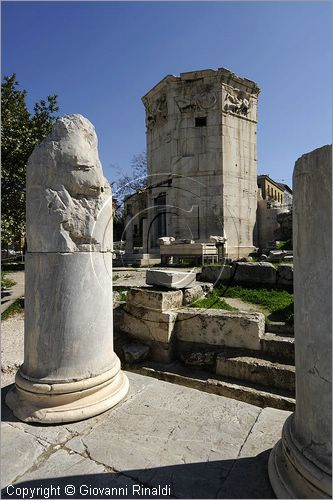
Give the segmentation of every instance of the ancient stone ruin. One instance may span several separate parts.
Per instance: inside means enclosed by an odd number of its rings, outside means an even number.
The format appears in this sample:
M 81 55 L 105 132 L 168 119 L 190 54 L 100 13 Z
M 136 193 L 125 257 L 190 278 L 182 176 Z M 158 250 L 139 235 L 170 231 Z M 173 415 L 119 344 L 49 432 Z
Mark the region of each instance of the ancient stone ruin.
M 296 163 L 293 177 L 294 191 L 294 222 L 295 312 L 296 411 L 287 420 L 283 429 L 282 438 L 274 448 L 270 456 L 269 471 L 272 486 L 278 498 L 330 498 L 332 494 L 332 311 L 332 262 L 332 146 L 325 146 L 302 156 Z
M 50 135 L 33 151 L 27 166 L 27 239 L 25 301 L 26 306 L 25 325 L 25 347 L 24 362 L 17 374 L 15 388 L 8 393 L 6 402 L 20 420 L 47 423 L 67 422 L 87 418 L 107 410 L 116 404 L 126 395 L 128 388 L 127 378 L 120 370 L 120 362 L 113 349 L 112 296 L 112 206 L 111 188 L 103 174 L 97 151 L 97 139 L 93 125 L 81 115 L 68 115 L 57 120 Z
M 230 257 L 242 257 L 252 251 L 257 205 L 256 143 L 258 87 L 255 82 L 237 76 L 223 67 L 216 70 L 206 70 L 183 73 L 178 76 L 167 75 L 142 98 L 146 111 L 148 188 L 126 200 L 127 211 L 131 216 L 126 224 L 127 255 L 125 261 L 131 263 L 135 257 L 135 247 L 141 247 L 142 255 L 136 255 L 136 261 L 144 265 L 152 259 L 160 256 L 159 237 L 171 236 L 178 240 L 194 240 L 195 244 L 184 248 L 173 246 L 174 257 L 204 255 L 200 246 L 207 244 L 216 247 L 210 241 L 210 235 L 219 235 L 225 238 L 226 251 Z M 161 247 L 161 254 L 168 249 Z

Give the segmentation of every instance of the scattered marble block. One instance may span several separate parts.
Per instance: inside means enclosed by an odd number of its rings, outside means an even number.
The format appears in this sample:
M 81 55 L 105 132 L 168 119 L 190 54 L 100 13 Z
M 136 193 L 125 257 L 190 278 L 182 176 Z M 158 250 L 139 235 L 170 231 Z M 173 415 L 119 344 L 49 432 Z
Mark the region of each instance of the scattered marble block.
M 237 266 L 235 274 L 233 279 L 235 284 L 244 284 L 242 285 L 250 284 L 271 285 L 276 285 L 276 270 L 272 263 L 266 262 L 249 263 L 241 262 L 237 262 L 236 264 Z
M 195 285 L 196 279 L 196 273 L 192 272 L 169 271 L 161 270 L 147 270 L 146 275 L 146 284 L 168 289 L 172 289 L 174 290 L 186 288 L 190 288 Z
M 203 344 L 211 346 L 218 346 L 240 348 L 254 350 L 261 350 L 260 340 L 265 330 L 265 318 L 263 314 L 259 313 L 229 312 L 219 309 L 209 309 L 185 308 L 178 311 L 176 327 L 176 333 L 177 341 Z
M 293 265 L 291 264 L 280 264 L 277 269 L 277 283 L 279 286 L 283 286 L 292 287 L 293 285 Z
M 161 311 L 159 312 L 176 309 L 182 306 L 183 294 L 181 290 L 165 291 L 154 290 L 148 287 L 146 288 L 134 288 L 128 291 L 127 298 L 127 306 L 141 308 L 154 311 Z

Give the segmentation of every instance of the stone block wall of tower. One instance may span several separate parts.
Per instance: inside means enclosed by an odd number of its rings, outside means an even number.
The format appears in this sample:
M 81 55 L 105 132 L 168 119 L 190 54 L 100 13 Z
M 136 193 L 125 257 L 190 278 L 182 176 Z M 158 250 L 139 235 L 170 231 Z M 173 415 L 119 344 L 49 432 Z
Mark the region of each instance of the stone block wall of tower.
M 146 111 L 148 171 L 150 188 L 149 240 L 151 249 L 156 248 L 158 236 L 172 236 L 176 238 L 207 242 L 211 235 L 225 235 L 228 239 L 228 254 L 233 257 L 247 255 L 252 249 L 257 206 L 256 155 L 257 102 L 259 90 L 255 83 L 238 77 L 226 69 L 221 68 L 217 70 L 207 70 L 183 73 L 178 77 L 168 75 L 142 98 Z M 164 200 L 165 195 L 164 224 L 158 222 L 161 205 L 158 200 Z

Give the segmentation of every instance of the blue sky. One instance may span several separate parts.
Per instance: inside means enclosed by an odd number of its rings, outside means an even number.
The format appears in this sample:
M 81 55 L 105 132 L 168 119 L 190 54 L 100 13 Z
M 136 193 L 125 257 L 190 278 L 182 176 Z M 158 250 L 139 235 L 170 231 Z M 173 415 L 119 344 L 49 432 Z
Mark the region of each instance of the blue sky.
M 256 81 L 261 89 L 259 100 L 258 144 L 258 173 L 267 173 L 277 180 L 284 180 L 291 185 L 292 170 L 296 159 L 304 153 L 331 142 L 331 87 L 331 2 L 325 2 L 132 2 L 24 2 L 2 1 L 2 75 L 16 73 L 22 88 L 27 89 L 29 106 L 46 95 L 55 93 L 59 95 L 60 114 L 81 113 L 94 124 L 98 135 L 100 156 L 106 177 L 113 182 L 121 172 L 129 171 L 132 157 L 145 149 L 145 115 L 141 97 L 166 75 L 200 69 L 226 67 L 240 76 Z

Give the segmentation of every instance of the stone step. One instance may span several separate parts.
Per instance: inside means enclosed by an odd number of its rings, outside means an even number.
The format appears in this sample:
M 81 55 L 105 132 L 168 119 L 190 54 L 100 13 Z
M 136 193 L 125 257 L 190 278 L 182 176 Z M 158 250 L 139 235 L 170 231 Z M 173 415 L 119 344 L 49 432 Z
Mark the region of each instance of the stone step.
M 260 340 L 261 347 L 263 352 L 271 356 L 274 360 L 283 362 L 286 364 L 294 364 L 295 360 L 295 339 L 292 337 L 288 337 L 269 332 L 266 332 Z
M 284 322 L 270 322 L 265 324 L 265 331 L 270 333 L 274 333 L 283 336 L 294 337 L 294 326 L 288 324 Z
M 251 383 L 238 381 L 199 370 L 189 369 L 177 362 L 172 363 L 168 365 L 149 361 L 126 368 L 127 370 L 169 382 L 193 388 L 210 393 L 249 403 L 263 408 L 268 407 L 291 411 L 295 411 L 295 399 L 286 391 L 275 389 L 269 389 L 266 387 Z
M 218 354 L 216 360 L 216 374 L 240 381 L 246 381 L 273 388 L 283 389 L 290 392 L 291 396 L 294 396 L 295 386 L 295 366 L 273 362 L 267 359 L 256 357 L 252 357 L 244 355 L 240 356 L 236 353 L 223 352 Z

